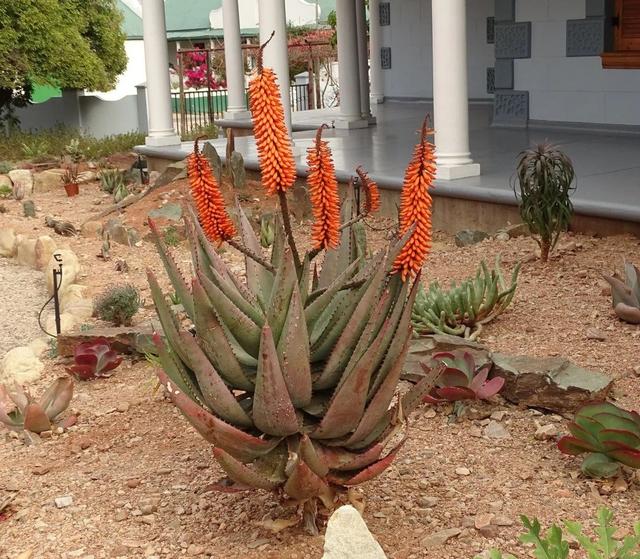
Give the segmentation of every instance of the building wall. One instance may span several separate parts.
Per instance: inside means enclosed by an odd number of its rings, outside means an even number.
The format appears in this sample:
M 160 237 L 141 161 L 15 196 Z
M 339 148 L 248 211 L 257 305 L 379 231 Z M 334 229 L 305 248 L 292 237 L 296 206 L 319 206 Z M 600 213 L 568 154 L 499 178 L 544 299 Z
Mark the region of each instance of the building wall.
M 600 56 L 567 56 L 567 20 L 581 20 L 588 16 L 586 9 L 587 0 L 516 0 L 516 21 L 531 21 L 531 58 L 514 60 L 514 89 L 529 92 L 529 116 L 530 120 L 586 123 L 640 125 L 640 70 L 602 69 Z
M 431 0 L 390 0 L 390 25 L 382 27 L 383 47 L 391 47 L 391 68 L 383 70 L 384 89 L 385 96 L 396 98 L 433 98 L 432 31 Z M 473 99 L 489 99 L 493 96 L 487 92 L 487 68 L 494 66 L 494 44 L 488 44 L 486 34 L 487 17 L 492 16 L 494 12 L 494 0 L 467 0 L 468 69 L 469 96 Z

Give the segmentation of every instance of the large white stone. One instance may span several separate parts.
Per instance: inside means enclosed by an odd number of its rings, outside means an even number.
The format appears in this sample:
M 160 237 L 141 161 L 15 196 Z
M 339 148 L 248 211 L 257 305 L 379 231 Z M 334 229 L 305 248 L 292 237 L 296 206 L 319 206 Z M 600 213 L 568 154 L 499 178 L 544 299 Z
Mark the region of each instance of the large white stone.
M 36 254 L 35 249 L 37 240 L 28 238 L 27 236 L 20 234 L 17 237 L 17 250 L 16 259 L 18 264 L 24 266 L 32 268 L 36 268 Z
M 65 170 L 61 169 L 49 169 L 35 175 L 34 178 L 34 182 L 33 191 L 36 193 L 41 193 L 58 190 L 62 191 L 63 187 L 62 176 Z
M 384 551 L 369 531 L 363 519 L 356 509 L 350 505 L 339 507 L 332 515 L 329 520 L 325 536 L 323 559 L 387 559 Z
M 36 258 L 35 266 L 37 270 L 45 270 L 46 266 L 50 260 L 56 248 L 56 243 L 49 235 L 43 235 L 38 238 L 35 245 L 35 260 Z
M 10 171 L 9 171 L 8 175 L 12 182 L 15 190 L 19 184 L 22 188 L 25 196 L 31 195 L 33 191 L 33 176 L 31 171 L 27 169 L 15 169 Z
M 88 298 L 84 298 L 72 302 L 64 307 L 64 312 L 73 316 L 77 322 L 83 322 L 89 319 L 93 314 L 94 303 L 92 299 Z
M 60 300 L 60 305 L 63 312 L 67 310 L 71 306 L 77 302 L 84 300 L 84 292 L 88 286 L 77 284 L 72 284 L 67 287 L 65 292 L 61 295 Z
M 0 175 L 0 187 L 7 187 L 12 188 L 13 185 L 11 179 L 6 175 Z
M 31 382 L 37 380 L 40 376 L 45 366 L 36 356 L 32 348 L 25 346 L 21 346 L 13 349 L 6 353 L 0 365 L 0 382 L 7 383 L 16 382 L 20 384 Z
M 15 230 L 12 228 L 0 228 L 0 256 L 5 257 L 12 257 L 16 254 L 17 248 L 17 240 Z
M 59 294 L 64 294 L 70 285 L 74 283 L 80 271 L 80 264 L 78 259 L 74 252 L 69 249 L 57 249 L 52 255 L 45 269 L 45 274 L 47 285 L 47 290 L 50 296 L 53 294 L 53 275 L 50 270 L 57 269 L 61 262 L 63 275 L 60 284 Z M 56 260 L 56 256 L 60 256 L 60 261 Z
M 41 337 L 33 340 L 28 344 L 28 346 L 38 358 L 42 357 L 45 352 L 49 349 L 49 342 L 50 338 L 45 337 Z

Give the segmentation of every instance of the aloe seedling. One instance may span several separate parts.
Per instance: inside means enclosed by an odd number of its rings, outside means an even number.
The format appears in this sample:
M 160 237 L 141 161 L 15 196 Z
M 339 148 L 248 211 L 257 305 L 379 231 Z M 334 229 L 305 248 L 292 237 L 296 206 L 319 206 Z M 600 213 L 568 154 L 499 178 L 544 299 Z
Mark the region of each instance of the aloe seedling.
M 609 403 L 600 403 L 583 406 L 576 414 L 573 422 L 569 423 L 568 428 L 572 435 L 563 436 L 558 442 L 558 447 L 563 453 L 573 455 L 588 453 L 581 466 L 582 472 L 591 477 L 611 477 L 619 473 L 620 463 L 633 468 L 640 468 L 640 415 L 634 411 L 627 411 Z
M 108 377 L 112 375 L 115 368 L 119 366 L 122 361 L 122 357 L 115 351 L 111 347 L 106 338 L 98 338 L 94 340 L 78 344 L 74 350 L 74 358 L 75 362 L 73 366 L 66 368 L 68 372 L 80 380 L 89 380 Z
M 625 261 L 624 266 L 625 276 L 624 280 L 620 275 L 616 273 L 612 276 L 604 276 L 604 279 L 610 284 L 611 288 L 613 306 L 615 314 L 623 321 L 634 324 L 640 324 L 640 269 L 631 263 Z
M 420 289 L 417 295 L 412 315 L 412 322 L 416 333 L 424 335 L 437 333 L 455 335 L 475 340 L 481 332 L 483 325 L 490 322 L 507 309 L 512 301 L 516 290 L 520 264 L 516 265 L 512 273 L 510 286 L 506 283 L 501 270 L 499 257 L 497 257 L 494 270 L 490 270 L 483 260 L 474 278 L 466 279 L 458 287 L 454 281 L 448 291 L 443 290 L 437 282 L 431 283 L 427 291 Z
M 20 386 L 16 384 L 11 388 L 7 388 L 4 384 L 0 384 L 0 422 L 12 430 L 19 431 L 23 430 L 35 433 L 51 430 L 56 424 L 57 419 L 68 406 L 73 394 L 73 380 L 68 377 L 61 377 L 54 381 L 37 401 L 32 398 L 30 394 Z
M 432 359 L 433 363 L 438 365 L 443 364 L 445 368 L 436 381 L 436 385 L 423 400 L 430 403 L 436 403 L 442 401 L 448 401 L 452 402 L 477 399 L 482 400 L 488 399 L 497 394 L 502 388 L 504 384 L 504 379 L 498 376 L 488 381 L 488 375 L 491 368 L 491 362 L 477 368 L 472 353 L 466 352 L 443 352 L 433 355 Z M 433 368 L 422 363 L 423 369 L 427 372 L 431 372 Z

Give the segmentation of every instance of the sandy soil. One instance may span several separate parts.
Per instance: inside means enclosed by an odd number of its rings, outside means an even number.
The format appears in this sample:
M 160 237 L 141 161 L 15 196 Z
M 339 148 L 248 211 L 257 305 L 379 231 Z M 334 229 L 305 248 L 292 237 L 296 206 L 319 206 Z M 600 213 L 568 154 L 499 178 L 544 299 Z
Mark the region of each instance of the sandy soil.
M 209 486 L 222 476 L 207 445 L 155 388 L 153 368 L 145 362 L 124 363 L 109 380 L 77 384 L 72 408 L 81 413 L 77 427 L 30 447 L 8 435 L 0 434 L 0 495 L 17 495 L 4 517 L 0 515 L 0 559 L 12 559 L 31 549 L 33 558 L 188 557 L 318 559 L 322 554 L 322 537 L 310 538 L 296 528 L 273 534 L 258 524 L 263 520 L 291 517 L 274 496 L 265 492 L 226 494 L 212 492 Z M 448 407 L 422 409 L 412 421 L 411 436 L 394 465 L 380 477 L 358 489 L 366 501 L 365 520 L 391 559 L 465 559 L 492 547 L 500 547 L 520 557 L 528 556 L 517 542 L 520 513 L 539 517 L 544 524 L 572 517 L 592 528 L 595 509 L 604 504 L 615 511 L 618 525 L 628 530 L 639 517 L 640 476 L 627 472 L 620 481 L 589 481 L 579 474 L 579 461 L 559 454 L 553 441 L 537 441 L 533 436 L 538 424 L 556 423 L 564 433 L 564 419 L 499 403 L 480 407 L 459 422 L 450 422 Z M 457 248 L 448 235 L 437 234 L 432 255 L 424 268 L 425 280 L 459 280 L 473 273 L 482 258 L 493 260 L 498 253 L 508 273 L 517 261 L 524 261 L 514 306 L 483 332 L 482 341 L 495 350 L 544 356 L 565 355 L 585 367 L 597 368 L 616 378 L 615 396 L 622 406 L 640 408 L 640 387 L 632 369 L 639 364 L 640 328 L 617 322 L 600 275 L 620 266 L 624 257 L 639 261 L 640 240 L 629 237 L 597 238 L 565 235 L 553 260 L 547 265 L 530 259 L 535 247 L 530 239 L 488 240 L 469 248 Z M 162 269 L 149 241 L 136 248 L 112 244 L 112 261 L 98 260 L 100 240 L 80 237 L 66 241 L 78 254 L 85 270 L 82 280 L 94 295 L 113 283 L 134 282 L 148 301 L 136 320 L 139 324 L 153 316 L 144 273 L 145 268 Z M 104 207 L 97 186 L 88 184 L 78 198 L 69 202 L 61 193 L 40 194 L 36 199 L 41 215 L 63 216 L 78 224 Z M 146 213 L 166 200 L 181 201 L 185 184 L 179 181 L 159 191 L 120 217 L 143 233 Z M 46 231 L 41 221 L 21 219 L 18 203 L 9 202 L 3 220 L 30 234 Z M 482 434 L 491 412 L 504 411 L 500 421 L 510 433 L 507 439 L 489 439 Z M 462 534 L 435 548 L 429 536 L 447 528 L 461 528 Z M 62 360 L 48 360 L 40 387 L 64 371 Z M 183 242 L 175 251 L 179 261 L 188 266 L 189 255 Z M 72 495 L 72 506 L 57 509 L 54 498 Z M 485 530 L 476 529 L 490 513 L 499 525 Z M 129 273 L 116 272 L 113 264 L 118 258 L 128 261 Z M 589 327 L 606 334 L 603 342 L 586 338 Z M 373 245 L 383 242 L 384 231 L 371 231 Z M 309 223 L 297 224 L 300 239 L 306 238 Z M 374 220 L 371 225 L 384 230 L 390 223 Z M 227 251 L 224 256 L 236 264 L 238 257 Z M 255 199 L 262 193 L 253 185 Z

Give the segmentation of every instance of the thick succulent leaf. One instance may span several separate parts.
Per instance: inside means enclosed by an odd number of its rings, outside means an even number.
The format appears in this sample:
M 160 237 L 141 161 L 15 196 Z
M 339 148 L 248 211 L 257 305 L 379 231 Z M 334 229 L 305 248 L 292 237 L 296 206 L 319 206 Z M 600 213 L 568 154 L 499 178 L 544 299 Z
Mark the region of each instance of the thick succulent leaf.
M 272 273 L 254 260 L 245 255 L 245 264 L 247 285 L 257 298 L 267 302 L 270 299 L 271 291 L 273 285 L 274 277 Z M 250 250 L 259 255 L 263 255 L 261 245 L 242 207 L 238 203 L 236 204 L 243 244 Z
M 304 501 L 311 498 L 331 493 L 330 488 L 324 480 L 312 471 L 310 468 L 299 456 L 283 488 L 285 493 L 295 500 L 300 501 Z
M 335 482 L 339 483 L 346 486 L 355 486 L 370 480 L 376 477 L 386 470 L 394 461 L 398 453 L 406 441 L 406 437 L 404 437 L 400 443 L 395 447 L 383 458 L 364 468 L 354 475 L 352 475 L 347 478 L 337 478 Z M 328 478 L 333 481 L 334 479 Z
M 316 347 L 320 340 L 324 338 L 325 333 L 331 330 L 336 319 L 339 314 L 338 310 L 343 309 L 344 301 L 350 297 L 352 299 L 358 294 L 353 292 L 348 293 L 345 291 L 336 294 L 333 298 L 323 310 L 318 318 L 311 327 L 307 322 L 310 335 L 310 344 L 312 348 Z
M 582 439 L 576 437 L 567 435 L 562 437 L 557 443 L 558 448 L 562 453 L 572 455 L 578 455 L 587 452 L 594 452 L 598 450 Z
M 357 258 L 353 233 L 351 227 L 345 227 L 340 234 L 340 243 L 337 249 L 330 249 L 325 251 L 325 255 L 321 270 L 318 279 L 318 288 L 324 288 L 330 285 L 340 273 L 344 270 Z M 353 218 L 353 193 L 351 188 L 347 194 L 341 205 L 341 222 L 345 223 Z
M 253 419 L 256 426 L 265 433 L 276 436 L 287 436 L 298 432 L 298 421 L 294 407 L 288 392 L 282 372 L 270 327 L 266 324 L 262 330 L 253 405 Z
M 607 478 L 615 476 L 619 470 L 619 464 L 614 460 L 604 454 L 598 453 L 592 453 L 585 457 L 580 468 L 585 475 L 598 478 L 603 477 Z
M 209 280 L 201 273 L 198 278 L 216 312 L 219 319 L 238 342 L 245 351 L 251 355 L 257 355 L 260 341 L 260 327 L 237 307 L 214 283 Z
M 185 350 L 189 352 L 192 360 L 193 370 L 205 403 L 216 415 L 234 425 L 241 427 L 253 427 L 252 421 L 242 408 L 234 395 L 224 382 L 194 338 L 190 333 L 182 332 L 181 337 Z
M 470 388 L 459 386 L 446 386 L 444 387 L 438 388 L 433 392 L 440 398 L 452 402 L 456 401 L 471 400 L 475 399 L 475 393 Z
M 640 269 L 629 261 L 625 261 L 624 264 L 625 276 L 627 285 L 632 289 L 639 301 L 640 299 Z
M 463 371 L 447 366 L 446 368 L 440 377 L 438 382 L 439 386 L 444 387 L 466 387 L 469 380 L 467 376 Z
M 214 268 L 210 268 L 212 278 L 214 283 L 234 305 L 253 321 L 260 329 L 264 324 L 265 320 L 265 316 L 259 305 L 254 305 L 247 301 L 230 280 L 226 279 L 218 272 Z M 205 279 L 209 279 L 207 275 Z
M 286 320 L 283 329 L 278 345 L 277 352 L 285 382 L 292 401 L 296 408 L 300 408 L 309 404 L 312 394 L 309 341 L 298 285 L 294 284 Z
M 573 436 L 587 445 L 595 451 L 599 451 L 603 449 L 597 434 L 601 430 L 601 428 L 593 432 L 582 425 L 580 425 L 574 421 L 567 424 L 568 429 Z M 577 414 L 575 419 L 579 419 Z M 582 418 L 583 423 L 586 418 Z
M 232 480 L 239 484 L 260 489 L 269 490 L 275 490 L 280 484 L 276 481 L 272 481 L 255 470 L 244 464 L 219 447 L 215 447 L 212 451 L 217 462 Z
M 149 223 L 152 239 L 156 247 L 172 285 L 179 297 L 185 311 L 188 316 L 193 320 L 194 314 L 193 299 L 188 285 L 175 261 L 168 250 L 153 221 L 149 219 Z
M 600 402 L 596 403 L 588 404 L 579 409 L 575 417 L 592 417 L 597 414 L 602 413 L 610 413 L 619 415 L 625 417 L 630 416 L 629 412 L 618 407 L 608 402 Z
M 628 323 L 633 324 L 640 324 L 640 308 L 627 305 L 623 303 L 618 303 L 614 308 L 615 314 L 622 320 Z
M 331 448 L 320 445 L 317 447 L 325 462 L 331 470 L 342 471 L 357 470 L 368 466 L 379 459 L 384 449 L 384 444 L 377 443 L 360 452 L 353 452 L 339 447 Z
M 278 344 L 287 315 L 292 293 L 298 281 L 291 251 L 288 247 L 283 251 L 282 264 L 277 271 L 271 292 L 267 312 L 267 322 L 270 326 L 275 343 Z
M 405 418 L 410 416 L 410 415 L 422 402 L 424 398 L 432 389 L 442 371 L 442 366 L 434 369 L 427 374 L 407 392 L 403 396 L 401 399 L 401 410 Z
M 308 253 L 306 253 L 302 263 L 302 268 L 299 279 L 298 284 L 300 295 L 301 300 L 303 308 L 306 307 L 308 298 L 310 293 L 311 283 L 311 265 Z
M 620 429 L 603 429 L 599 434 L 600 439 L 606 448 L 615 448 L 616 444 L 632 449 L 640 449 L 640 437 L 638 434 L 628 431 Z
M 376 357 L 384 336 L 378 336 L 354 367 L 341 385 L 337 387 L 327 410 L 317 429 L 311 433 L 311 438 L 318 439 L 337 438 L 345 435 L 356 428 L 362 417 L 364 410 L 370 381 L 373 370 L 372 363 Z
M 329 468 L 326 459 L 326 455 L 325 448 L 319 445 L 318 446 L 314 445 L 308 436 L 305 434 L 300 437 L 299 452 L 302 459 L 315 474 L 323 478 L 327 475 Z
M 277 211 L 274 217 L 274 237 L 271 255 L 271 262 L 276 270 L 282 265 L 286 242 L 286 235 L 282 221 L 282 215 Z
M 640 301 L 631 287 L 627 285 L 617 277 L 613 276 L 603 276 L 606 281 L 610 284 L 614 309 L 618 304 L 622 303 L 631 307 L 639 308 L 640 304 Z
M 158 355 L 160 363 L 165 373 L 175 384 L 182 392 L 187 394 L 192 399 L 200 403 L 204 404 L 204 399 L 197 384 L 196 378 L 192 376 L 181 360 L 174 352 L 170 352 L 162 339 L 156 334 L 153 338 L 154 343 L 158 351 Z
M 613 429 L 626 430 L 631 432 L 640 433 L 640 430 L 633 420 L 617 413 L 601 412 L 603 413 L 598 413 L 592 416 L 594 420 L 598 421 L 599 423 L 603 425 L 605 429 Z
M 202 286 L 198 280 L 194 279 L 192 286 L 195 305 L 195 326 L 198 339 L 208 357 L 215 367 L 229 384 L 234 388 L 253 391 L 253 384 L 244 372 L 236 355 L 241 352 L 248 358 L 252 359 L 236 342 L 236 347 L 232 349 L 230 342 L 225 333 Z
M 73 380 L 69 377 L 59 377 L 49 386 L 39 399 L 39 405 L 51 421 L 54 421 L 68 406 L 72 398 L 74 385 Z
M 36 433 L 40 433 L 51 429 L 51 423 L 46 413 L 39 404 L 31 403 L 26 406 L 24 417 L 24 430 Z
M 483 383 L 480 387 L 475 390 L 476 398 L 481 399 L 487 399 L 499 393 L 503 387 L 505 382 L 505 379 L 501 377 L 495 377 L 490 380 Z
M 256 437 L 228 424 L 207 411 L 180 390 L 163 371 L 158 370 L 157 374 L 160 381 L 166 388 L 170 398 L 199 433 L 209 442 L 221 448 L 243 463 L 249 463 L 273 450 L 281 442 L 279 438 L 265 439 Z
M 627 466 L 634 468 L 640 468 L 640 450 L 618 449 L 618 450 L 607 451 L 608 456 Z

